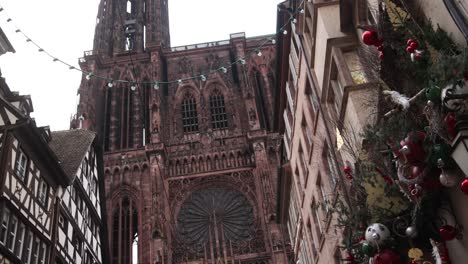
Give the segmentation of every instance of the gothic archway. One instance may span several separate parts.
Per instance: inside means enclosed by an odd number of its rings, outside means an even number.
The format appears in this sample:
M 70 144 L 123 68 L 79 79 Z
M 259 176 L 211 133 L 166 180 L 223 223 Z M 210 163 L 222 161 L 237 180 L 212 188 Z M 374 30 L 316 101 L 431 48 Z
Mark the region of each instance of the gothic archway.
M 112 263 L 132 264 L 134 258 L 138 259 L 138 255 L 134 257 L 134 254 L 138 254 L 138 249 L 135 253 L 134 249 L 136 244 L 136 248 L 138 248 L 138 242 L 139 226 L 138 222 L 139 218 L 138 214 L 137 203 L 127 195 L 122 195 L 114 204 L 111 217 L 111 228 L 110 226 L 111 234 L 111 253 Z

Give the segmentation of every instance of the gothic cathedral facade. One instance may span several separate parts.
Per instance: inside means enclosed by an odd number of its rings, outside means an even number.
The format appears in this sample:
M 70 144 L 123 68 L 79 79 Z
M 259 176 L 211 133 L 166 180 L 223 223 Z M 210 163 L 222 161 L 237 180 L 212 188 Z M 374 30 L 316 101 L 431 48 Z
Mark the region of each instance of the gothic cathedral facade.
M 193 263 L 287 263 L 290 250 L 284 228 L 276 220 L 280 136 L 272 132 L 276 45 L 271 40 L 276 36 L 247 38 L 243 33 L 232 34 L 229 40 L 177 47 L 170 47 L 168 7 L 167 0 L 100 0 L 93 50 L 86 52 L 80 63 L 81 70 L 92 73 L 88 78 L 83 77 L 78 93 L 80 98 L 76 117 L 70 126 L 97 131 L 103 146 L 110 263 L 116 264 Z

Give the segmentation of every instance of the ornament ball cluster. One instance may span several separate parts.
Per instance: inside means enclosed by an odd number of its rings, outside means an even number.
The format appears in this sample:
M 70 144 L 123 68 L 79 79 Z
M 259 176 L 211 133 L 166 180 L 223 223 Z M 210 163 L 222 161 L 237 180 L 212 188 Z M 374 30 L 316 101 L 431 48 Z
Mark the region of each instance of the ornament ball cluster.
M 379 37 L 377 32 L 374 30 L 367 30 L 369 31 L 365 31 L 362 35 L 362 39 L 363 43 L 369 46 L 375 46 L 379 52 L 379 58 L 382 59 L 384 58 L 383 49 L 383 45 L 382 47 L 383 41 L 384 41 L 382 37 Z
M 344 174 L 345 172 L 346 177 L 348 180 L 352 180 L 353 178 L 352 172 L 352 168 L 350 166 L 346 166 L 343 168 Z
M 422 51 L 417 49 L 419 48 L 419 43 L 415 40 L 410 38 L 410 39 L 407 40 L 407 44 L 406 51 L 411 54 L 410 55 L 411 59 L 413 62 L 421 58 Z

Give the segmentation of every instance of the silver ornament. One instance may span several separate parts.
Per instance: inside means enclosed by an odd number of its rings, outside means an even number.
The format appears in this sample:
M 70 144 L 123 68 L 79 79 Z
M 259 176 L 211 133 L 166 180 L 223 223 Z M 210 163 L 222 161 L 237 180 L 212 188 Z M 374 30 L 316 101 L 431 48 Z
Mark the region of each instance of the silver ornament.
M 448 187 L 448 188 L 456 186 L 458 182 L 458 178 L 456 172 L 444 170 L 442 170 L 442 173 L 441 173 L 439 178 L 440 182 L 443 186 Z
M 406 228 L 405 233 L 408 237 L 413 238 L 417 236 L 417 230 L 415 226 L 410 226 Z

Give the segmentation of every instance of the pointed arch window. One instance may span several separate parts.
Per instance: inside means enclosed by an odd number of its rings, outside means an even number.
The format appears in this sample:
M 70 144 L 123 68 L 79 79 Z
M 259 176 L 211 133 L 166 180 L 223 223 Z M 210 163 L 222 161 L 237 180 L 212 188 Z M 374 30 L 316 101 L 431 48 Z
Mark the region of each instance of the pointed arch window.
M 114 207 L 111 230 L 112 240 L 112 263 L 136 263 L 139 257 L 138 254 L 139 251 L 133 249 L 138 249 L 138 236 L 139 232 L 138 221 L 138 209 L 135 202 L 127 196 L 123 196 Z
M 225 106 L 224 96 L 216 87 L 211 94 L 209 99 L 211 116 L 211 123 L 212 129 L 223 129 L 228 127 L 227 116 Z
M 181 107 L 182 107 L 182 118 L 183 132 L 186 133 L 197 132 L 199 128 L 198 127 L 198 123 L 197 104 L 196 100 L 193 95 L 193 94 L 187 92 L 184 96 L 183 99 Z

